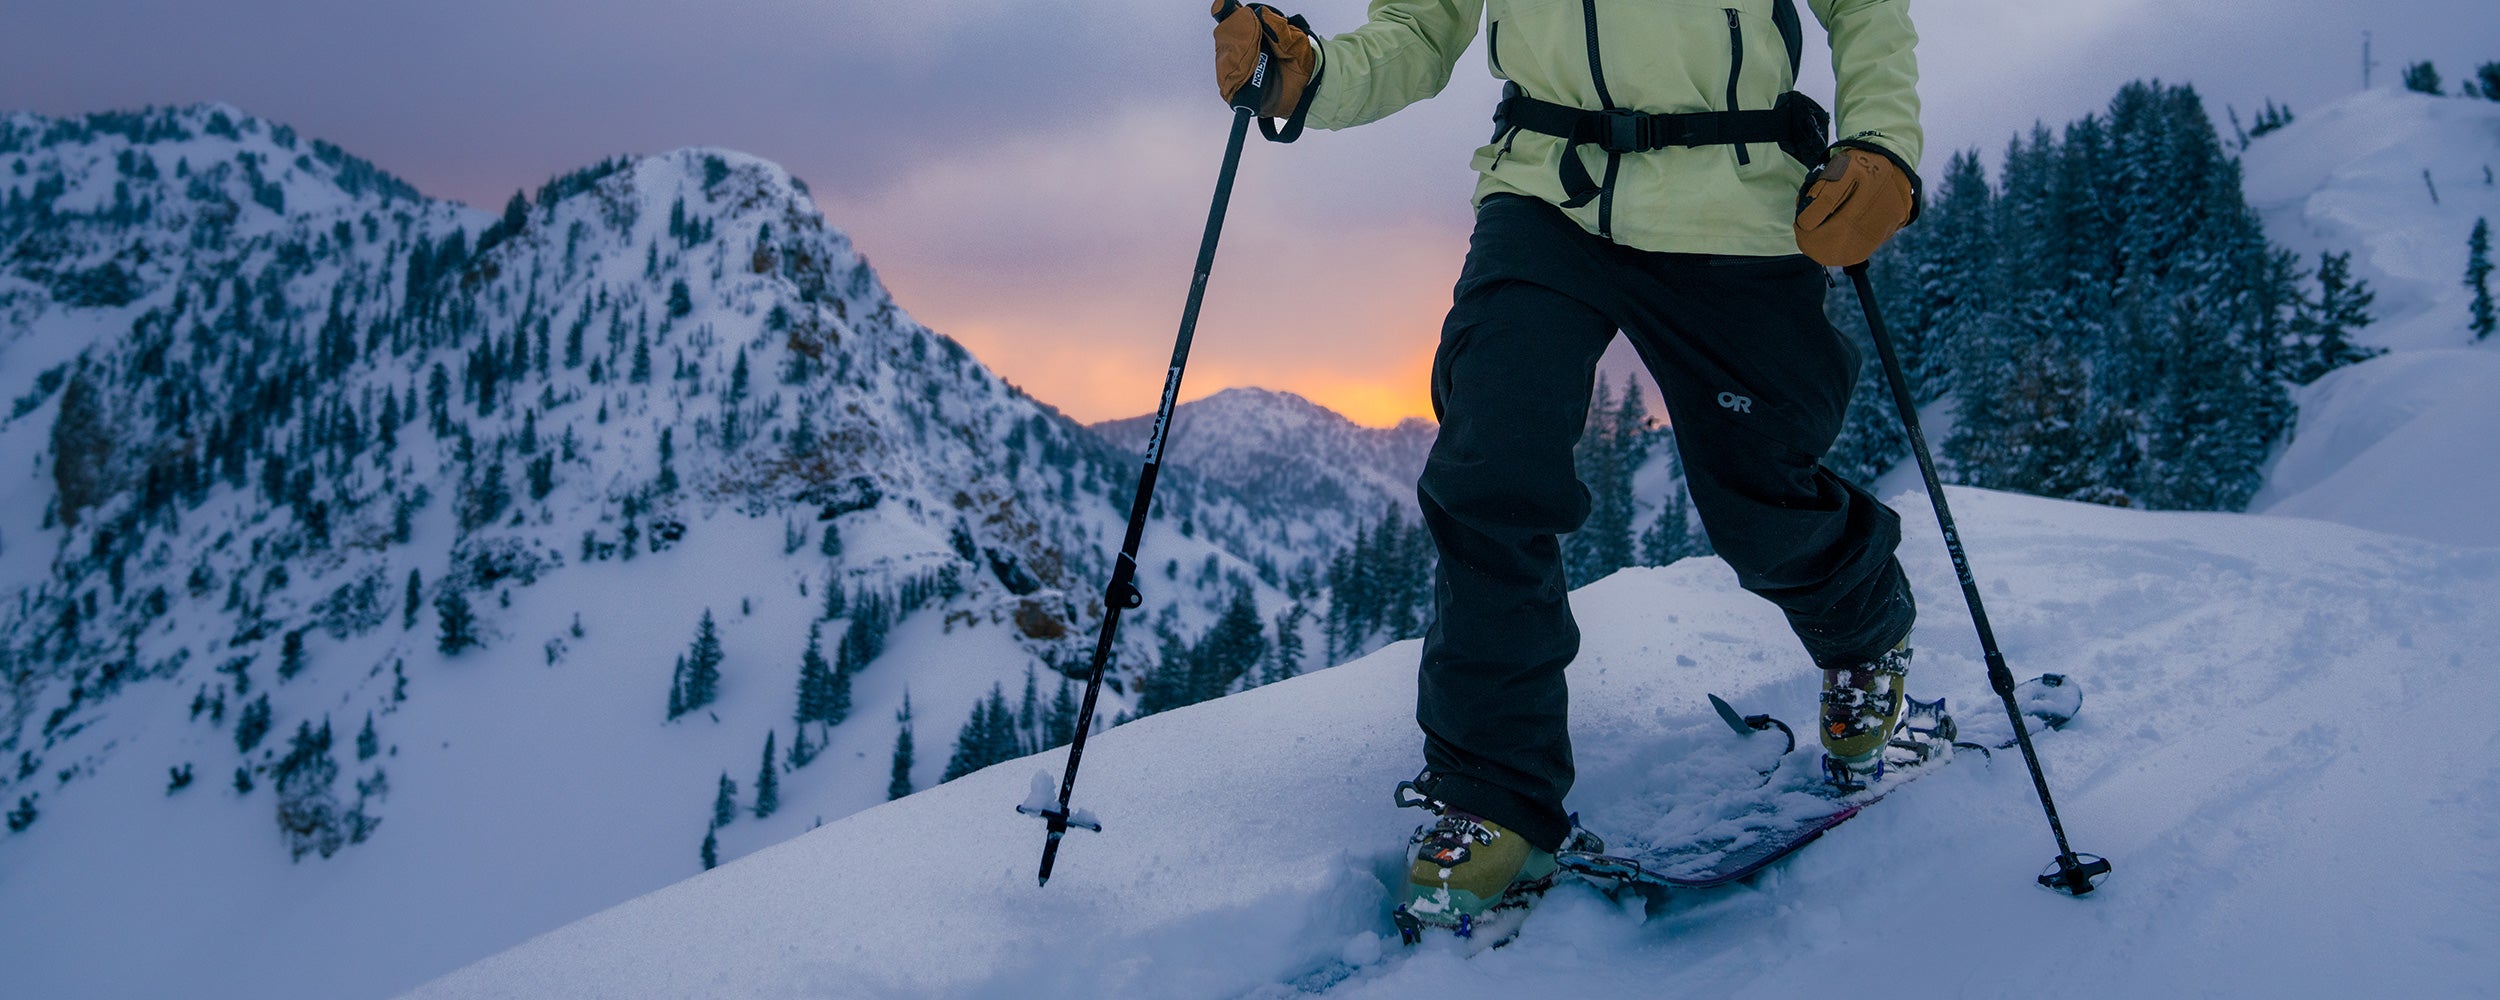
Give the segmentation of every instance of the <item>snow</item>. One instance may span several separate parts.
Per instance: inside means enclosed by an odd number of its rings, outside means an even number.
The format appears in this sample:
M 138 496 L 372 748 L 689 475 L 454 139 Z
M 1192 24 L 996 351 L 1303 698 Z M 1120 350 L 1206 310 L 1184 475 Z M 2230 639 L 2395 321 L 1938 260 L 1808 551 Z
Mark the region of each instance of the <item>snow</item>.
M 955 490 L 998 485 L 1074 560 L 1093 558 L 1117 534 L 1133 464 L 1059 502 L 1044 469 L 989 466 L 977 448 L 1042 411 L 974 364 L 948 379 L 903 350 L 940 345 L 879 289 L 818 315 L 871 374 L 844 402 L 875 432 L 887 503 L 818 525 L 809 509 L 751 511 L 702 485 L 753 470 L 699 449 L 718 396 L 611 386 L 541 414 L 551 438 L 573 420 L 583 432 L 551 502 L 493 534 L 552 546 L 567 563 L 536 586 L 476 594 L 490 646 L 454 659 L 433 652 L 433 615 L 412 632 L 309 636 L 313 669 L 285 686 L 254 668 L 286 731 L 327 717 L 345 770 L 391 777 L 377 835 L 329 859 L 290 864 L 271 830 L 268 790 L 239 798 L 226 783 L 237 760 L 230 731 L 184 719 L 237 623 L 192 600 L 146 639 L 147 660 L 184 648 L 203 654 L 166 682 L 131 686 L 73 715 L 58 748 L 0 806 L 39 794 L 42 818 L 0 844 L 0 961 L 12 996 L 375 996 L 546 935 L 419 991 L 420 995 L 1275 995 L 1331 984 L 1345 995 L 1792 995 L 1881 960 L 1922 970 L 1887 989 L 1981 996 L 2485 991 L 2499 921 L 2500 725 L 2489 721 L 2500 540 L 2483 500 L 2500 487 L 2500 352 L 2464 333 L 2464 232 L 2476 215 L 2500 215 L 2479 167 L 2500 159 L 2500 105 L 2375 92 L 2313 111 L 2247 153 L 2249 194 L 2311 267 L 2316 250 L 2355 250 L 2355 271 L 2381 293 L 2368 342 L 2397 349 L 2303 389 L 2297 433 L 2257 507 L 2272 516 L 2146 515 L 1956 490 L 1957 507 L 2017 671 L 2072 674 L 2090 693 L 2072 728 L 2043 737 L 2078 847 L 2111 855 L 2118 878 L 2102 897 L 2075 902 L 2029 886 L 2049 854 L 2027 780 L 2010 754 L 1921 782 L 1748 887 L 1666 903 L 1653 913 L 1579 887 L 1558 892 L 1515 947 L 1475 957 L 1384 942 L 1386 885 L 1415 816 L 1385 805 L 1416 764 L 1411 643 L 1341 668 L 1102 733 L 1072 804 L 1112 820 L 1107 833 L 1072 832 L 1046 889 L 1033 886 L 1042 823 L 1012 811 L 1033 777 L 1060 773 L 1063 757 L 1020 760 L 898 802 L 877 804 L 906 692 L 924 787 L 969 706 L 1033 653 L 1001 621 L 992 591 L 912 617 L 855 683 L 853 715 L 810 768 L 782 774 L 780 813 L 717 831 L 726 869 L 695 874 L 706 808 L 725 770 L 749 803 L 765 730 L 787 730 L 798 656 L 833 565 L 784 552 L 785 518 L 844 537 L 840 572 L 855 582 L 899 580 L 948 561 Z M 1671 831 L 1691 775 L 1735 754 L 1702 696 L 1725 693 L 1747 712 L 1805 713 L 1813 691 L 1776 614 L 1703 559 L 1602 580 L 1579 594 L 1588 653 L 1573 669 L 1582 771 L 1574 804 L 1608 831 Z M 635 162 L 498 250 L 512 265 L 499 309 L 532 300 L 521 274 L 550 278 L 555 319 L 593 288 L 663 287 L 673 274 L 693 285 L 694 309 L 654 349 L 682 350 L 717 384 L 743 343 L 771 387 L 770 338 L 748 337 L 787 289 L 740 258 L 767 219 L 815 217 L 779 168 L 729 151 L 685 150 Z M 1326 536 L 1168 476 L 1142 554 L 1155 615 L 1195 635 L 1226 588 L 1191 578 L 1211 557 L 1248 577 L 1244 553 L 1297 554 L 1266 535 Z M 85 537 L 40 525 L 55 402 L 0 426 L 0 576 L 38 604 Z M 1914 692 L 1951 697 L 1972 737 L 1988 738 L 1993 702 L 1906 466 L 1884 479 L 1913 530 L 1906 558 L 1928 604 Z M 241 114 L 243 139 L 192 139 L 153 147 L 199 172 L 247 151 L 263 155 L 289 211 L 253 206 L 238 176 L 226 194 L 242 206 L 234 264 L 258 273 L 269 256 L 246 239 L 317 230 L 370 209 L 275 154 L 271 130 Z M 163 283 L 125 309 L 50 310 L 29 279 L 0 274 L 0 394 L 102 345 L 176 289 Z M 311 600 L 369 567 L 439 581 L 453 540 L 446 445 L 412 424 L 403 476 L 436 489 L 413 541 L 371 559 L 335 553 L 297 563 L 293 584 L 265 595 L 289 625 Z M 659 427 L 675 425 L 689 541 L 631 562 L 572 560 L 585 528 L 613 538 L 620 517 L 606 497 L 650 480 Z M 220 491 L 165 556 L 137 564 L 141 587 L 213 561 L 223 581 L 267 567 L 239 553 L 285 527 L 250 491 Z M 1233 406 L 1247 438 L 1291 451 L 1389 454 L 1400 431 L 1322 435 L 1290 399 L 1231 393 L 1183 407 Z M 720 703 L 661 723 L 668 662 L 709 607 L 728 654 Z M 393 242 L 362 239 L 288 296 L 314 308 L 339 275 L 391 276 Z M 643 278 L 680 195 L 726 225 Z M 634 227 L 587 242 L 577 276 L 559 234 L 603 197 L 631 205 Z M 116 137 L 69 150 L 80 204 L 108 204 Z M 446 203 L 390 203 L 419 233 L 475 235 L 494 218 Z M 139 232 L 167 275 L 181 253 L 186 208 Z M 378 710 L 385 756 L 347 766 L 346 747 L 366 710 Z M 39 716 L 66 697 L 55 676 L 11 692 L 13 711 Z M 703 157 L 736 172 L 727 210 L 703 194 Z M 347 387 L 412 386 L 409 368 L 351 372 Z M 830 268 L 858 260 L 835 229 L 810 230 Z M 903 404 L 925 398 L 939 434 L 899 430 Z M 388 708 L 389 664 L 405 660 L 411 700 Z M 164 768 L 198 763 L 197 784 L 170 797 Z M 81 265 L 107 259 L 118 233 L 73 247 Z M 1095 574 L 1073 569 L 1069 601 L 1092 602 Z M 1144 621 L 1128 631 L 1131 668 L 1148 662 Z M 618 416 L 596 428 L 580 416 L 613 403 Z M 1282 609 L 1274 588 L 1258 588 L 1263 616 Z
M 2302 256 L 2305 268 L 2314 269 L 2319 251 L 2352 252 L 2355 274 L 2378 290 L 2374 324 L 2359 338 L 2363 344 L 2401 349 L 2461 346 L 2472 338 L 2464 328 L 2471 294 L 2463 285 L 2468 235 L 2478 218 L 2500 218 L 2500 128 L 2500 102 L 2428 96 L 2390 88 L 2362 92 L 2320 108 L 2302 111 L 2293 124 L 2255 140 L 2244 156 L 2244 193 L 2264 219 L 2270 240 Z
M 2423 538 L 2469 545 L 2500 546 L 2500 520 L 2492 517 L 2491 500 L 2500 476 L 2500 352 L 2451 348 L 2393 353 L 2331 373 L 2300 392 L 2299 428 L 2252 507 L 2276 514 L 2315 517 Z
M 142 628 L 116 600 L 88 624 L 100 636 L 128 624 L 138 661 L 167 671 L 73 702 L 94 657 L 21 657 L 64 593 L 98 589 L 92 527 L 49 526 L 51 402 L 1 426 L 0 577 L 19 611 L 0 623 L 13 666 L 0 707 L 0 811 L 32 797 L 38 821 L 0 839 L 0 957 L 9 996 L 383 996 L 697 872 L 718 778 L 738 783 L 739 816 L 717 832 L 719 857 L 732 859 L 885 800 L 900 707 L 910 698 L 917 744 L 915 786 L 935 784 L 970 707 L 1003 684 L 1012 700 L 1042 652 L 1009 619 L 1023 598 L 1063 609 L 1085 650 L 1105 540 L 1118 537 L 1135 467 L 910 319 L 780 167 L 728 151 L 692 149 L 629 161 L 586 191 L 532 210 L 531 224 L 490 251 L 497 268 L 471 299 L 500 338 L 527 312 L 562 329 L 593 298 L 634 331 L 655 320 L 651 385 L 558 368 L 511 387 L 493 414 L 453 403 L 485 449 L 535 409 L 541 446 L 575 435 L 544 502 L 515 502 L 513 518 L 456 538 L 454 447 L 414 421 L 389 461 L 320 469 L 319 494 L 372 501 L 334 516 L 336 544 L 287 557 L 288 583 L 272 586 L 264 543 L 297 544 L 295 519 L 251 490 L 219 485 L 129 562 L 131 602 L 161 584 L 173 609 Z M 401 303 L 405 255 L 418 237 L 477 236 L 495 216 L 440 202 L 320 196 L 321 176 L 287 168 L 272 127 L 243 118 L 240 138 L 157 144 L 188 149 L 192 177 L 251 153 L 288 189 L 284 216 L 253 203 L 239 177 L 222 174 L 242 217 L 223 257 L 190 246 L 188 217 L 165 208 L 147 224 L 66 226 L 61 262 L 91 267 L 138 239 L 155 248 L 140 300 L 120 310 L 68 308 L 14 270 L 0 278 L 0 385 L 13 397 L 61 358 L 125 363 L 132 317 L 203 287 L 183 272 L 269 274 L 277 244 L 374 212 L 378 231 L 280 284 L 299 333 L 317 325 L 336 285 L 368 321 Z M 963 593 L 903 619 L 853 685 L 853 711 L 809 766 L 780 774 L 780 811 L 764 819 L 749 809 L 767 732 L 788 750 L 799 657 L 831 579 L 881 590 L 942 567 L 960 570 Z M 1227 493 L 1167 478 L 1146 543 L 1158 562 L 1219 566 L 1215 579 L 1153 577 L 1117 679 L 1153 662 L 1153 621 L 1194 637 L 1256 558 L 1284 549 Z M 373 837 L 330 856 L 290 860 L 273 820 L 268 762 L 298 723 L 329 721 L 346 778 L 388 773 Z M 552 564 L 531 584 L 509 581 L 472 593 L 486 646 L 442 656 L 431 610 L 403 630 L 397 604 L 412 568 L 438 593 L 460 543 L 527 545 Z M 862 443 L 840 457 L 881 485 L 883 503 L 824 522 L 775 463 L 799 407 Z M 365 573 L 380 572 L 387 620 L 344 637 L 307 631 L 307 670 L 283 684 L 273 677 L 280 631 L 308 627 L 313 602 Z M 614 543 L 624 522 L 619 497 L 651 495 L 661 428 L 674 427 L 679 493 L 656 498 L 641 525 L 671 516 L 689 527 L 675 547 L 607 560 L 580 557 L 585 532 Z M 369 416 L 378 386 L 413 394 L 432 362 L 460 372 L 462 347 L 365 358 L 318 389 L 321 404 L 352 399 Z M 726 653 L 719 701 L 671 723 L 664 716 L 671 668 L 708 608 Z M 257 654 L 252 689 L 225 709 L 267 695 L 277 728 L 250 756 L 190 699 L 230 683 L 217 664 Z M 0 190 L 61 171 L 81 197 L 112 189 L 120 136 L 46 144 L 24 182 L 0 167 Z M 852 373 L 795 387 L 780 378 L 786 339 L 763 328 L 775 306 L 833 332 L 827 357 Z M 1011 596 L 984 563 L 959 560 L 949 536 L 960 526 L 977 545 L 1060 566 L 1045 590 Z M 742 347 L 752 368 L 751 447 L 729 455 L 714 443 L 729 366 Z M 824 286 L 802 295 L 789 271 L 755 274 L 752 252 L 768 224 L 782 253 L 820 268 Z M 406 544 L 388 543 L 386 476 L 404 492 L 432 490 Z M 238 636 L 244 612 L 217 606 L 230 581 L 251 589 L 274 628 Z M 680 196 L 714 239 L 668 240 L 667 218 Z M 375 760 L 348 757 L 369 711 L 383 747 Z M 670 283 L 690 285 L 691 313 L 654 317 Z M 230 781 L 238 764 L 263 768 L 257 791 L 238 795 Z M 212 593 L 189 596 L 184 579 L 194 565 L 213 571 Z M 824 530 L 841 532 L 847 552 L 831 561 L 814 549 Z M 195 783 L 169 793 L 167 769 L 189 765 Z M 1273 587 L 1252 583 L 1270 615 L 1287 600 Z M 1000 442 L 1030 435 L 1019 471 Z M 1132 707 L 1116 690 L 1103 699 L 1105 718 Z M 829 658 L 846 622 L 833 620 L 821 636 Z M 605 322 L 589 330 L 593 358 L 606 352 Z M 665 378 L 678 359 L 701 378 Z M 409 700 L 392 698 L 402 664 Z
M 2472 292 L 2464 285 L 2468 236 L 2477 219 L 2500 218 L 2500 102 L 2426 96 L 2385 88 L 2361 93 L 2308 112 L 2280 131 L 2257 139 L 2244 155 L 2245 191 L 2274 242 L 2299 254 L 2305 268 L 2315 270 L 2319 252 L 2351 252 L 2354 275 L 2375 290 L 2374 322 L 2356 334 L 2357 342 L 2392 352 L 2294 389 L 2298 423 L 2250 510 L 2319 518 L 2453 544 L 2500 545 L 2500 523 L 2488 516 L 2488 501 L 2500 482 L 2500 337 L 2477 344 L 2467 326 Z
M 2117 864 L 2102 892 L 2078 901 L 2036 889 L 2030 879 L 2054 853 L 2020 762 L 1960 763 L 1913 785 L 1750 884 L 1643 905 L 1572 884 L 1555 890 L 1510 947 L 1472 956 L 1444 941 L 1409 950 L 1384 941 L 1388 892 L 1413 815 L 1390 807 L 1388 790 L 1416 766 L 1412 642 L 1352 664 L 1110 730 L 1092 742 L 1075 798 L 1120 820 L 1104 834 L 1071 833 L 1048 888 L 1032 883 L 1042 829 L 1013 811 L 1035 769 L 1057 773 L 1057 753 L 1012 763 L 867 811 L 559 930 L 418 989 L 413 998 L 625 996 L 1282 996 L 1323 988 L 1337 995 L 1791 996 L 1846 987 L 1852 996 L 2467 995 L 2486 989 L 2500 907 L 2500 754 L 2489 638 L 2500 626 L 2500 552 L 2458 549 L 2309 520 L 2226 515 L 2141 513 L 1961 489 L 1952 495 L 2006 651 L 2019 673 L 2064 672 L 2090 691 L 2082 716 L 2038 741 L 2073 843 Z M 1707 692 L 1794 719 L 1808 710 L 1815 684 L 1773 608 L 1741 592 L 1715 559 L 1611 576 L 1574 594 L 1587 643 L 1571 674 L 1581 776 L 1572 803 L 1599 832 L 1640 823 L 1650 795 L 1709 794 L 1664 783 L 1712 719 Z M 1951 699 L 1968 734 L 2003 733 L 1937 535 L 1918 527 L 1904 559 L 1927 608 L 1912 692 Z

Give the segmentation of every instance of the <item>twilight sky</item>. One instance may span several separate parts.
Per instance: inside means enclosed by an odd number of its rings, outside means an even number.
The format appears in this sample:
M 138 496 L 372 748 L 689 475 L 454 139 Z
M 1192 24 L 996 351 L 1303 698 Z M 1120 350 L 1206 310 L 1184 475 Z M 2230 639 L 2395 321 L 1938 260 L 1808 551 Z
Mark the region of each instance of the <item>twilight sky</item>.
M 1229 121 L 1213 90 L 1206 6 L 1198 0 L 872 0 L 709 0 L 450 0 L 384 5 L 307 0 L 17 0 L 0 21 L 0 108 L 53 114 L 220 99 L 359 153 L 430 193 L 494 209 L 512 192 L 607 155 L 699 145 L 736 148 L 781 162 L 808 181 L 831 222 L 850 231 L 908 309 L 1041 398 L 1088 422 L 1153 410 Z M 1191 364 L 1187 398 L 1242 384 L 1290 389 L 1373 425 L 1428 411 L 1424 377 L 1470 226 L 1468 153 L 1485 138 L 1495 90 L 1479 42 L 1442 96 L 1368 127 L 1248 150 Z M 2362 32 L 2373 31 L 2382 87 L 2405 61 L 2433 59 L 2452 86 L 2475 64 L 2500 59 L 2500 20 L 2486 0 L 2066 0 L 1917 0 L 1931 175 L 1954 149 L 2000 150 L 2013 131 L 2098 110 L 2121 83 L 2140 77 L 2195 83 L 2216 115 L 2274 98 L 2302 111 L 2359 88 Z M 1287 2 L 1328 34 L 1360 23 L 1361 0 Z M 1828 57 L 1810 17 L 1806 89 L 1830 102 Z

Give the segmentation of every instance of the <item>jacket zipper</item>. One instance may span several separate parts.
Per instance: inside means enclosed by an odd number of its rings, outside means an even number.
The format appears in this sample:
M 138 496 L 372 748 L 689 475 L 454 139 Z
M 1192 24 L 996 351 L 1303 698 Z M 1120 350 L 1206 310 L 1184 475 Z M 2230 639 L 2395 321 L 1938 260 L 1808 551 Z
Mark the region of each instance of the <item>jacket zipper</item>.
M 1615 106 L 1605 82 L 1599 43 L 1596 0 L 1583 0 L 1584 24 L 1589 64 L 1595 89 L 1603 110 L 1613 110 Z M 1611 209 L 1620 155 L 1610 152 L 1599 198 L 1599 237 L 1611 240 Z
M 1499 55 L 1498 43 L 1499 21 L 1491 21 L 1488 27 L 1488 49 L 1493 72 L 1498 76 L 1502 71 Z
M 1739 110 L 1738 83 L 1743 61 L 1743 41 L 1738 9 L 1726 8 L 1725 12 L 1731 43 L 1731 62 L 1726 93 L 1725 110 L 1732 112 Z M 1750 158 L 1746 144 L 1735 144 L 1737 161 L 1741 165 L 1750 164 Z

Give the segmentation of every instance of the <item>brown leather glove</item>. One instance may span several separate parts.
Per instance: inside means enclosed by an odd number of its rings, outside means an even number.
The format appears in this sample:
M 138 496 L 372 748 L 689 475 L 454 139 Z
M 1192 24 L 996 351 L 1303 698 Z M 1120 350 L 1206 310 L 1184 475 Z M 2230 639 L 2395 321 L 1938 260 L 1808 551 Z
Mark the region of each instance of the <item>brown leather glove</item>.
M 1917 196 L 1912 178 L 1891 158 L 1859 147 L 1835 148 L 1832 160 L 1810 179 L 1802 192 L 1794 232 L 1800 250 L 1826 267 L 1845 267 L 1860 264 L 1916 215 Z
M 1317 68 L 1319 54 L 1310 33 L 1274 7 L 1259 3 L 1243 4 L 1233 0 L 1215 0 L 1210 11 L 1218 20 L 1213 31 L 1219 92 L 1229 104 L 1249 79 L 1258 62 L 1263 40 L 1274 56 L 1258 115 L 1268 118 L 1291 118 L 1300 106 Z

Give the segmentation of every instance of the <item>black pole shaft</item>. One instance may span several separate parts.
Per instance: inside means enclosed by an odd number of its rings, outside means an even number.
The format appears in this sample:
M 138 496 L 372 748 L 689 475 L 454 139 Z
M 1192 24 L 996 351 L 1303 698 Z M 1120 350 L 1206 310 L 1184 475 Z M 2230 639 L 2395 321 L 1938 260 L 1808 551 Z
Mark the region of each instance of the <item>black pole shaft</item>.
M 1843 269 L 1852 280 L 1909 439 L 1982 646 L 1991 685 L 2003 702 L 2060 854 L 2060 867 L 2071 872 L 2078 861 L 2070 846 L 2014 693 L 2015 683 L 1986 616 L 1980 591 L 1953 519 L 1935 464 L 1919 423 L 1911 391 L 1892 340 L 1882 320 L 1865 262 Z
M 1151 500 L 1192 342 L 1253 111 L 1237 107 L 1159 406 L 1133 502 L 1123 544 L 1105 593 L 1105 613 L 1059 792 L 1056 813 L 1048 817 L 1049 828 L 1038 874 L 1038 884 L 1047 885 L 1067 826 L 1071 797 L 1122 612 L 1140 606 L 1141 600 L 1135 589 L 1136 557 L 1149 516 Z

